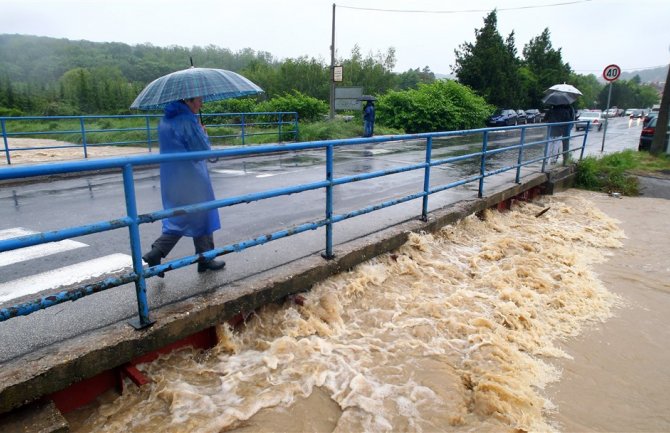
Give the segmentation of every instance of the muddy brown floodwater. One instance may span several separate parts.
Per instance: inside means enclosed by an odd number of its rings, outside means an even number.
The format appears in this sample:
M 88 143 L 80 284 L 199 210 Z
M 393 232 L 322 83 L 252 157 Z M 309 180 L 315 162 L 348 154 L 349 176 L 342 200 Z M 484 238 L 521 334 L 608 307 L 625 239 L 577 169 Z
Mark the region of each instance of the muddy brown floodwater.
M 100 404 L 68 415 L 74 432 L 307 432 L 484 431 L 669 431 L 669 335 L 667 320 L 670 303 L 668 248 L 670 200 L 618 197 L 572 190 L 530 203 L 517 203 L 509 213 L 486 212 L 484 221 L 472 216 L 433 235 L 413 235 L 405 246 L 316 285 L 307 295 L 304 305 L 269 306 L 256 313 L 242 330 L 219 326 L 220 345 L 204 354 L 185 349 L 140 367 L 153 381 L 139 390 L 131 384 L 123 396 L 106 396 Z

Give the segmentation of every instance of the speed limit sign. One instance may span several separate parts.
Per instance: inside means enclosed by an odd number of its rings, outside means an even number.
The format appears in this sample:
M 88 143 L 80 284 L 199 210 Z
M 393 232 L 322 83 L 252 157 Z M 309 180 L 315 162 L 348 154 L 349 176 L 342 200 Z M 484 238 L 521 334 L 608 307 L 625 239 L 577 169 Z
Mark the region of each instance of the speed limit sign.
M 608 81 L 612 82 L 618 79 L 621 73 L 621 70 L 619 66 L 615 64 L 611 64 L 606 67 L 603 72 L 603 78 Z

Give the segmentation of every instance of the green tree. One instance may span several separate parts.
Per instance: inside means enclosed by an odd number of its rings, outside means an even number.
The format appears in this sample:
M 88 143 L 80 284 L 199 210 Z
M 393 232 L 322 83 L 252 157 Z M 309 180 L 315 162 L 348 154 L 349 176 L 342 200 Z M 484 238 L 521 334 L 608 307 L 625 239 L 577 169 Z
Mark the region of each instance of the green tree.
M 563 62 L 561 53 L 561 49 L 556 50 L 552 47 L 549 29 L 545 28 L 543 32 L 538 36 L 532 39 L 523 49 L 524 65 L 528 71 L 534 78 L 525 80 L 530 85 L 527 89 L 528 101 L 529 106 L 540 106 L 542 98 L 545 90 L 555 84 L 570 82 L 571 70 L 569 64 Z
M 578 98 L 575 104 L 576 108 L 581 108 L 592 109 L 601 108 L 598 101 L 599 95 L 604 86 L 597 79 L 595 75 L 591 74 L 587 75 L 571 74 L 571 75 L 567 82 L 574 84 L 573 85 L 582 92 L 582 96 Z
M 459 46 L 460 50 L 455 50 L 456 60 L 452 69 L 460 82 L 470 87 L 484 97 L 488 102 L 500 107 L 514 107 L 518 105 L 519 90 L 519 62 L 515 55 L 514 36 L 513 31 L 505 41 L 497 30 L 497 13 L 494 9 L 484 20 L 484 27 L 475 30 L 475 43 L 466 42 Z
M 355 45 L 352 50 L 350 59 L 340 59 L 339 62 L 343 67 L 343 79 L 342 86 L 359 86 L 363 87 L 363 92 L 367 94 L 381 94 L 395 87 L 396 81 L 396 77 L 392 70 L 395 66 L 396 61 L 394 48 L 389 48 L 386 53 L 378 52 L 376 54 L 370 53 L 365 57 L 361 54 L 359 45 Z

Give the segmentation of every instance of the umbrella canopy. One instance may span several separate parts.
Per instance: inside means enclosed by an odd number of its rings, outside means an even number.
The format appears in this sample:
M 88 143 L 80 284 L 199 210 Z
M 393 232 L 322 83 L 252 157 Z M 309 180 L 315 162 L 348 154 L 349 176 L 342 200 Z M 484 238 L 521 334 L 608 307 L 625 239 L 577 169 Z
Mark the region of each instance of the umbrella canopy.
M 191 68 L 171 73 L 153 81 L 145 87 L 132 104 L 130 108 L 147 110 L 161 108 L 171 102 L 183 99 L 202 97 L 204 102 L 244 96 L 264 92 L 261 88 L 246 78 L 234 72 L 222 69 L 202 68 Z
M 357 99 L 360 101 L 376 101 L 377 99 L 376 97 L 369 95 L 363 95 Z
M 544 92 L 547 93 L 557 91 L 571 94 L 581 96 L 582 92 L 580 91 L 575 87 L 571 85 L 565 83 L 561 84 L 557 84 L 552 86 Z
M 550 105 L 567 105 L 571 104 L 575 102 L 578 96 L 574 94 L 557 91 L 549 93 L 542 98 L 542 103 Z

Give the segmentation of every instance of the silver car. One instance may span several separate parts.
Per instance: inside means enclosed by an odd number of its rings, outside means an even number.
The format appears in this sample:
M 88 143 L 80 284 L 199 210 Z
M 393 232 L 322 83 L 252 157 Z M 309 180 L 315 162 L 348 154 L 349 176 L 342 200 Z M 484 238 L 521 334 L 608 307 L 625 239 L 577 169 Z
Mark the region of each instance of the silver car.
M 588 124 L 587 121 L 590 121 L 590 128 L 597 128 L 600 132 L 602 129 L 604 120 L 602 112 L 598 111 L 583 111 L 579 116 L 575 125 L 577 131 L 586 129 Z

